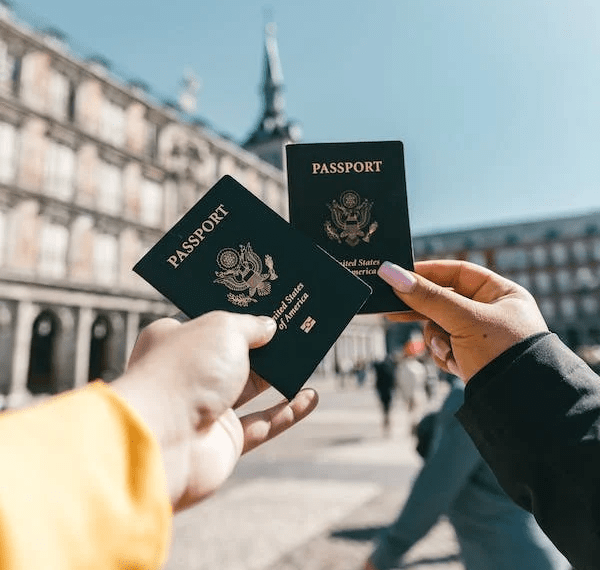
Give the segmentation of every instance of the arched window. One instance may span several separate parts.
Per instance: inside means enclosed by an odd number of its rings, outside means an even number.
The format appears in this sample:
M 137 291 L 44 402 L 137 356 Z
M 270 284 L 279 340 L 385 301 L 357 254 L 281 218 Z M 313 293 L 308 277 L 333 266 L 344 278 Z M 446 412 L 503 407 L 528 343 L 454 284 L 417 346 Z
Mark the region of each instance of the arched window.
M 31 394 L 51 394 L 56 393 L 56 373 L 55 366 L 56 362 L 55 347 L 59 329 L 59 321 L 52 311 L 44 310 L 33 322 L 27 383 L 27 388 Z
M 110 343 L 112 332 L 110 320 L 105 315 L 99 315 L 94 321 L 92 325 L 91 335 L 88 379 L 91 381 L 101 378 L 105 380 L 110 373 Z

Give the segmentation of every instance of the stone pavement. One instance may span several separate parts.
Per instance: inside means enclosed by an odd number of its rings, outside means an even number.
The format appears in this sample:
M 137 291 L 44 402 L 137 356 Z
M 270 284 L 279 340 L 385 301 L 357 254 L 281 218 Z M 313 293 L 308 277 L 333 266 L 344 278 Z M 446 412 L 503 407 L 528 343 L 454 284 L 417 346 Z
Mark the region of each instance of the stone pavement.
M 397 405 L 393 419 L 393 432 L 390 438 L 381 438 L 379 409 L 370 388 L 338 390 L 336 385 L 322 380 L 315 383 L 321 398 L 318 409 L 299 426 L 242 458 L 233 477 L 214 497 L 175 517 L 173 542 L 166 570 L 359 570 L 372 549 L 375 537 L 398 513 L 410 489 L 410 483 L 420 465 L 420 459 L 414 451 L 414 442 L 408 433 L 403 409 Z M 442 521 L 410 551 L 402 568 L 417 570 L 464 570 L 457 556 L 458 550 L 454 534 L 448 522 Z M 272 394 L 263 398 L 263 403 L 278 398 Z M 251 410 L 261 407 L 258 401 Z

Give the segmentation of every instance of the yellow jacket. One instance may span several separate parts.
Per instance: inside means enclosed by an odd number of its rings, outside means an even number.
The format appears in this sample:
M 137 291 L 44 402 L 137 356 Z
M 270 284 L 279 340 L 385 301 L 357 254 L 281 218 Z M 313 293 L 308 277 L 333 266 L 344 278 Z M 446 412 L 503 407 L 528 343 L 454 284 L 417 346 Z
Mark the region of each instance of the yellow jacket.
M 0 570 L 124 570 L 160 568 L 166 558 L 170 535 L 172 514 L 159 446 L 149 430 L 134 410 L 102 382 L 95 382 L 84 388 L 62 394 L 32 408 L 0 414 Z

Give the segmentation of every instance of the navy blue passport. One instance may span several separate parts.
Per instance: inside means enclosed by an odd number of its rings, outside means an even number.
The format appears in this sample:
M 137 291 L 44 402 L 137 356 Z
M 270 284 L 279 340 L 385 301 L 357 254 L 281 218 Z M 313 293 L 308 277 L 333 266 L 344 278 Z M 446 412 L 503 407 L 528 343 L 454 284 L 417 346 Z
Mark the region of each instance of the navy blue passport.
M 298 231 L 230 176 L 225 176 L 218 181 L 144 256 L 132 269 L 192 319 L 213 310 L 273 316 L 277 323 L 277 333 L 268 345 L 250 351 L 251 368 L 289 399 L 295 396 L 371 293 L 370 288 L 303 234 Z
M 386 259 L 412 271 L 414 263 L 407 202 L 403 145 L 400 141 L 292 144 L 286 146 L 290 223 L 305 234 L 371 287 L 373 292 L 359 313 L 380 313 L 406 311 L 408 307 L 396 297 L 391 288 L 376 275 L 379 267 Z

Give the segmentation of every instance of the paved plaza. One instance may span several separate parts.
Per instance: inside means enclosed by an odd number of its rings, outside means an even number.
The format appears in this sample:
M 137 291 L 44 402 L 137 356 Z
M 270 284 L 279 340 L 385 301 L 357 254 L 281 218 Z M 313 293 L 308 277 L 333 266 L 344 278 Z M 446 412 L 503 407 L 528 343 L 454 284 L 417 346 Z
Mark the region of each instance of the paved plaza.
M 408 431 L 403 408 L 398 405 L 394 410 L 392 436 L 382 438 L 380 427 L 381 418 L 374 391 L 370 385 L 359 389 L 350 384 L 342 389 L 330 381 L 315 380 L 313 385 L 320 393 L 320 406 L 309 418 L 282 436 L 242 458 L 233 477 L 214 497 L 175 517 L 173 542 L 166 570 L 359 570 L 372 549 L 375 538 L 382 528 L 392 521 L 402 506 L 421 461 L 414 449 L 414 442 Z M 442 521 L 410 551 L 402 567 L 417 570 L 463 570 L 453 531 L 448 522 Z M 270 393 L 263 398 L 264 403 L 278 396 Z

